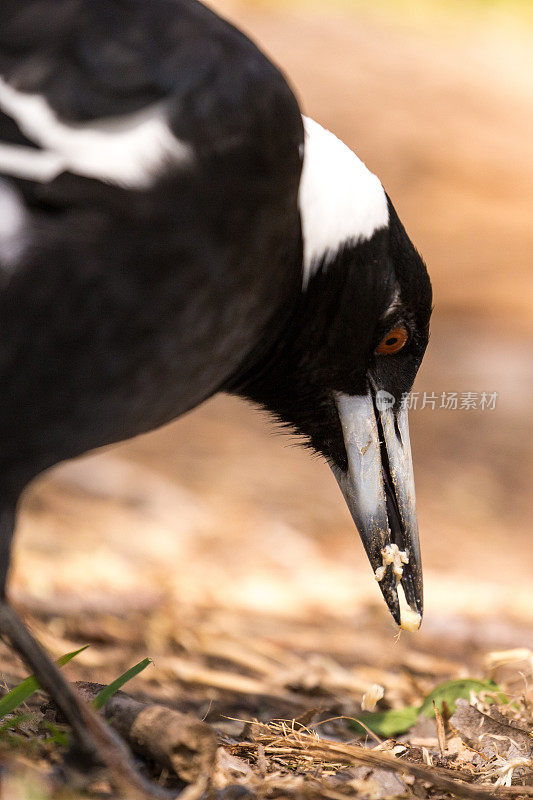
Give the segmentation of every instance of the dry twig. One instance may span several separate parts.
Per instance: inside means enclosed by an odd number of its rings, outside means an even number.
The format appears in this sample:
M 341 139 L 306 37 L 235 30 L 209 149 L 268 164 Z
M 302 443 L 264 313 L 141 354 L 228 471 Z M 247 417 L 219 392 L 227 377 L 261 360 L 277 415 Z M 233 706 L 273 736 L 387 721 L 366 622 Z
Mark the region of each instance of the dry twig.
M 133 750 L 144 757 L 154 761 L 163 768 L 170 769 L 182 780 L 190 784 L 197 784 L 213 774 L 216 757 L 217 743 L 215 734 L 206 723 L 161 705 L 141 703 L 122 692 L 118 692 L 104 705 L 103 712 L 115 730 L 129 743 Z M 78 682 L 74 685 L 85 700 L 89 701 L 93 699 L 104 686 L 93 683 Z

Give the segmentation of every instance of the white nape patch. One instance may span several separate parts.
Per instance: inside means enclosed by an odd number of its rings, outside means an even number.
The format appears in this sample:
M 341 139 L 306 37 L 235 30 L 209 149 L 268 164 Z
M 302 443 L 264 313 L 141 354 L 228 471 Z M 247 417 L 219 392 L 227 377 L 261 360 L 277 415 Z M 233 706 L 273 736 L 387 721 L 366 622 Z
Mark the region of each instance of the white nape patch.
M 2 144 L 0 148 L 0 172 L 40 182 L 50 181 L 60 173 L 66 171 L 131 188 L 149 188 L 168 163 L 181 164 L 192 160 L 192 148 L 175 137 L 169 127 L 163 104 L 157 104 L 130 115 L 113 118 L 105 118 L 81 124 L 66 124 L 59 119 L 44 97 L 17 91 L 0 78 L 0 109 L 13 118 L 24 135 L 44 149 L 39 151 L 21 146 Z
M 16 189 L 5 180 L 0 179 L 0 267 L 9 269 L 16 266 L 22 254 L 26 242 L 27 224 L 27 213 L 22 197 Z
M 343 244 L 370 239 L 375 231 L 388 225 L 389 215 L 386 194 L 379 180 L 348 147 L 333 134 L 309 118 L 303 117 L 305 133 L 305 145 L 304 160 L 299 193 L 299 204 L 302 223 L 304 254 L 304 270 L 303 283 L 305 287 L 321 261 L 331 259 Z

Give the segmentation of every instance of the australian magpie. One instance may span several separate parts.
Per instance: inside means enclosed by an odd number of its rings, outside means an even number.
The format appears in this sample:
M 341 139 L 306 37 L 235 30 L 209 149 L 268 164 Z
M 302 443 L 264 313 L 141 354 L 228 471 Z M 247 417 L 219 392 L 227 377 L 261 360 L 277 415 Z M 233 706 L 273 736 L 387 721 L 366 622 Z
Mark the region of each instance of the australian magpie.
M 303 115 L 285 77 L 244 34 L 194 0 L 3 0 L 0 13 L 0 632 L 19 652 L 66 715 L 85 751 L 96 739 L 102 759 L 123 757 L 92 713 L 82 707 L 6 600 L 5 586 L 18 501 L 26 485 L 43 470 L 95 448 L 132 437 L 166 423 L 220 391 L 244 397 L 270 411 L 327 460 L 343 492 L 386 601 L 397 624 L 418 626 L 422 612 L 422 581 L 407 414 L 400 398 L 410 390 L 428 341 L 432 291 L 425 265 L 408 237 L 379 179 L 335 136 Z M 406 596 L 401 611 L 397 588 Z

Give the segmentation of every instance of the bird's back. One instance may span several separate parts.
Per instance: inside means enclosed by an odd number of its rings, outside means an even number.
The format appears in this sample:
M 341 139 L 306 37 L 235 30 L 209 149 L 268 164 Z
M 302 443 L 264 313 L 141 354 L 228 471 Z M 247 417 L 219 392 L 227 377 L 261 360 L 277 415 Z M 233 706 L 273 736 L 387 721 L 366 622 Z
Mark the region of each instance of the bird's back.
M 302 125 L 297 103 L 282 76 L 246 37 L 198 3 L 181 0 L 20 0 L 0 5 L 0 247 L 0 368 L 2 461 L 38 462 L 37 470 L 77 453 L 145 431 L 180 414 L 217 390 L 242 363 L 252 346 L 281 322 L 285 302 L 302 277 L 297 197 L 301 166 Z

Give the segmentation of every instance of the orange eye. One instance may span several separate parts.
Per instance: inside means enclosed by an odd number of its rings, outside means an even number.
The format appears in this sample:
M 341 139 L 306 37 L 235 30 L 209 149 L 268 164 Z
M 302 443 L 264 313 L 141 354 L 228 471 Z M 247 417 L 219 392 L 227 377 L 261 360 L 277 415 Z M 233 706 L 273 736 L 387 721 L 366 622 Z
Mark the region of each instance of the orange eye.
M 394 354 L 400 351 L 408 341 L 409 336 L 408 332 L 404 326 L 399 326 L 390 330 L 382 340 L 376 349 L 376 354 L 389 355 Z

